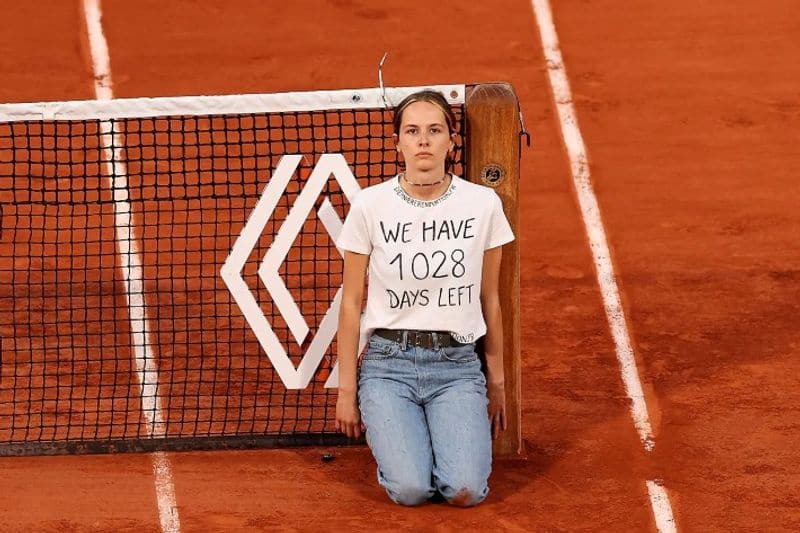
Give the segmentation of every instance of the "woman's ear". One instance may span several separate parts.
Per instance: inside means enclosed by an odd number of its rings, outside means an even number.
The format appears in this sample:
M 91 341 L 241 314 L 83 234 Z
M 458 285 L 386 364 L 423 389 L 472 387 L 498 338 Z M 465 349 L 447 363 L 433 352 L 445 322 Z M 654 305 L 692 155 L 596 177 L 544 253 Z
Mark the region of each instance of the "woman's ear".
M 397 156 L 398 161 L 402 164 L 404 163 L 404 157 L 402 152 L 399 146 L 399 136 L 396 134 L 392 134 L 392 137 L 394 141 L 396 150 L 398 155 Z

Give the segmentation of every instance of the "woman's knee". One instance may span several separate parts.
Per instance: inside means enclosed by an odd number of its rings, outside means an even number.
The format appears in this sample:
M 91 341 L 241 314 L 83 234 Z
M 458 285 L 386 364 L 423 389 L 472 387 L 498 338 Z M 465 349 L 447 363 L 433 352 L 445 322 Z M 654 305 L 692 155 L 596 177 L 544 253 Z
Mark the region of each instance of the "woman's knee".
M 453 506 L 462 507 L 470 507 L 481 503 L 485 498 L 488 492 L 488 488 L 479 489 L 477 488 L 464 487 L 457 490 L 450 496 L 445 496 L 446 501 Z
M 412 484 L 399 485 L 391 488 L 386 488 L 387 494 L 395 503 L 406 506 L 416 506 L 425 502 L 433 495 L 434 491 L 432 487 L 421 484 Z
M 471 480 L 467 479 L 454 479 L 447 482 L 437 482 L 437 488 L 447 502 L 453 506 L 466 507 L 477 505 L 485 499 L 489 491 L 488 484 L 486 479 L 475 479 Z

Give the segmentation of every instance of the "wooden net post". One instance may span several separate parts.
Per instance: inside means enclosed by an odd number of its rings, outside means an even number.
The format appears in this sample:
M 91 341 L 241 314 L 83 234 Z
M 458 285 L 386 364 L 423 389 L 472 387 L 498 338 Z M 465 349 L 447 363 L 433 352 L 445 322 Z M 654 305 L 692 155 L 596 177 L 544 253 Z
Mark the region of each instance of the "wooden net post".
M 503 255 L 500 276 L 500 297 L 503 316 L 504 340 L 503 350 L 508 428 L 494 443 L 494 454 L 505 455 L 522 453 L 521 414 L 521 387 L 519 277 L 519 231 L 518 198 L 520 153 L 518 100 L 509 83 L 492 83 L 469 86 L 466 91 L 466 178 L 473 182 L 492 187 L 502 199 L 504 210 L 517 239 L 503 247 Z

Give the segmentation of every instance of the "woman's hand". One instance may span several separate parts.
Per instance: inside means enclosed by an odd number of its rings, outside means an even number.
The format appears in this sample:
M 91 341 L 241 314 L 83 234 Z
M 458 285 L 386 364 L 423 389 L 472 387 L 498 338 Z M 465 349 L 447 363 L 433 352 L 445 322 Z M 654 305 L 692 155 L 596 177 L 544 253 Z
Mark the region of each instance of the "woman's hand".
M 492 439 L 496 439 L 499 435 L 500 431 L 505 431 L 507 427 L 505 400 L 505 394 L 504 383 L 496 384 L 489 383 L 487 390 L 487 394 L 489 402 L 488 407 L 488 414 L 490 421 L 492 435 Z
M 499 279 L 502 254 L 502 247 L 498 246 L 485 251 L 484 256 L 481 290 L 481 305 L 487 329 L 484 345 L 486 364 L 488 411 L 493 439 L 497 438 L 500 432 L 505 430 L 507 426 L 505 400 L 503 349 L 503 335 L 502 314 L 499 297 Z
M 351 438 L 359 438 L 366 428 L 361 420 L 360 413 L 357 403 L 356 394 L 346 393 L 340 391 L 337 398 L 335 429 L 344 433 Z

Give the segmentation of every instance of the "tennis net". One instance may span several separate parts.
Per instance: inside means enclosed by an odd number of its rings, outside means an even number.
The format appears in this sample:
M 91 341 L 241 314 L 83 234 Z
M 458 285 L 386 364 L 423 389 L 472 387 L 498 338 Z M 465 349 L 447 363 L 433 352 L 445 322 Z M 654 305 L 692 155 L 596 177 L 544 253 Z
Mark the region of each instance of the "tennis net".
M 334 243 L 353 194 L 398 172 L 398 160 L 391 137 L 391 106 L 417 87 L 319 92 L 0 105 L 0 396 L 0 454 L 49 453 L 336 443 L 343 437 L 334 434 L 336 311 L 343 263 Z M 437 86 L 449 100 L 459 120 L 455 173 L 464 174 L 464 85 Z

